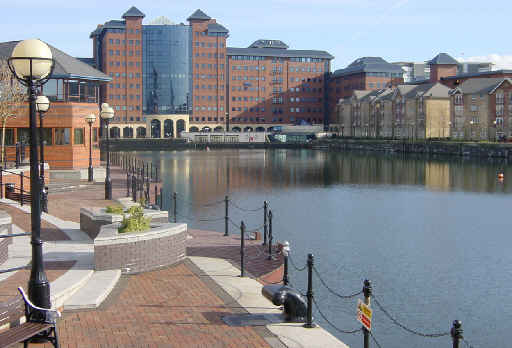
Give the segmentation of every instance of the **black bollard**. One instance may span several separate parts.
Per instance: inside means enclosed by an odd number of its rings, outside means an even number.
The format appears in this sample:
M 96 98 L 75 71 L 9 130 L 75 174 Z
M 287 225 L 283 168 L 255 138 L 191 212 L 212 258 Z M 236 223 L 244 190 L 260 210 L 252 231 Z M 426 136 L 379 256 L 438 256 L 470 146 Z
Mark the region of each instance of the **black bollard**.
M 268 234 L 267 218 L 268 202 L 266 201 L 264 201 L 264 210 L 263 208 L 264 216 L 264 226 L 263 245 L 266 245 L 267 243 L 267 232 Z
M 229 198 L 226 194 L 225 199 L 225 231 L 224 236 L 229 236 L 229 223 L 228 225 L 229 219 Z
M 313 269 L 314 259 L 313 254 L 308 254 L 307 266 L 308 270 L 308 279 L 307 302 L 307 313 L 306 322 L 304 326 L 304 327 L 309 328 L 313 328 L 317 326 L 313 323 L 312 311 L 313 299 L 313 283 L 312 285 L 313 279 L 312 275 L 313 273 Z
M 365 299 L 365 304 L 370 307 L 370 299 L 372 292 L 372 288 L 371 283 L 369 280 L 365 279 L 364 281 L 363 292 Z M 369 348 L 370 332 L 363 326 L 364 348 Z
M 156 184 L 154 186 L 154 203 L 156 207 L 158 204 L 157 198 L 158 194 L 158 188 Z M 162 208 L 161 206 L 160 208 Z
M 289 243 L 288 241 L 284 241 L 283 244 L 282 252 L 284 257 L 284 265 L 283 280 L 283 285 L 286 286 L 289 284 L 288 269 L 288 260 L 290 249 Z
M 241 248 L 240 252 L 241 256 L 241 277 L 244 277 L 244 258 L 245 240 L 245 225 L 243 221 L 242 221 L 240 226 L 241 238 Z
M 269 210 L 268 217 L 269 221 L 268 242 L 268 251 L 269 253 L 268 260 L 272 260 L 272 243 L 273 239 L 272 230 L 272 212 L 273 211 Z
M 137 186 L 136 179 L 136 175 L 134 174 L 133 173 L 131 177 L 132 181 L 132 201 L 135 202 L 136 202 L 136 191 L 137 189 L 136 184 Z
M 453 325 L 450 332 L 453 340 L 453 348 L 459 348 L 459 344 L 462 339 L 463 339 L 463 335 L 462 322 L 458 320 L 453 320 Z
M 177 220 L 177 194 L 175 191 L 173 194 L 173 199 L 174 221 L 176 224 Z
M 163 190 L 164 189 L 160 188 L 160 209 L 163 210 Z
M 126 187 L 126 197 L 130 197 L 130 176 L 129 172 L 127 172 Z

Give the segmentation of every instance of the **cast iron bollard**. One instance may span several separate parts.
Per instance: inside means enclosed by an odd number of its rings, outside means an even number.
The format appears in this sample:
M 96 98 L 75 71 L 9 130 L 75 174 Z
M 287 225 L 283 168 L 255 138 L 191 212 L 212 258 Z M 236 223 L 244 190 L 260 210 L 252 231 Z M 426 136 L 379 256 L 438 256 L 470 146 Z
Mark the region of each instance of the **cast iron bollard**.
M 173 194 L 173 209 L 174 221 L 176 224 L 177 220 L 177 194 L 175 191 Z
M 164 189 L 160 188 L 160 207 L 162 211 L 163 209 L 163 190 Z
M 158 204 L 157 198 L 158 194 L 158 188 L 156 184 L 154 186 L 154 203 L 156 207 Z M 160 208 L 162 208 L 161 206 Z
M 290 250 L 289 242 L 288 241 L 284 241 L 283 244 L 282 252 L 284 257 L 284 265 L 283 280 L 283 285 L 286 286 L 289 284 L 288 271 L 288 258 Z
M 312 276 L 313 272 L 314 259 L 313 254 L 308 254 L 307 266 L 308 270 L 308 279 L 307 302 L 307 313 L 306 322 L 304 326 L 304 327 L 309 328 L 313 328 L 317 326 L 313 323 L 312 311 L 313 299 L 313 286 L 312 282 L 313 282 Z
M 136 202 L 136 189 L 137 191 L 136 182 L 136 175 L 134 174 L 133 173 L 131 177 L 132 181 L 132 201 L 135 202 Z
M 229 236 L 229 223 L 228 225 L 229 219 L 229 199 L 227 195 L 225 197 L 225 231 L 224 236 Z
M 266 245 L 267 243 L 267 237 L 268 229 L 267 222 L 267 218 L 268 202 L 266 201 L 264 201 L 264 210 L 263 208 L 264 216 L 264 236 L 263 245 Z
M 245 240 L 245 225 L 243 221 L 241 221 L 240 229 L 241 235 L 241 247 L 240 251 L 241 257 L 241 277 L 244 277 L 244 258 Z
M 126 192 L 126 197 L 130 197 L 130 175 L 127 171 Z
M 364 280 L 363 292 L 365 299 L 365 304 L 370 307 L 370 298 L 372 293 L 372 289 L 371 282 L 367 279 Z M 370 332 L 363 326 L 364 346 L 364 348 L 369 348 Z
M 463 335 L 462 322 L 458 320 L 453 320 L 453 325 L 450 332 L 453 340 L 453 348 L 459 348 L 459 341 L 463 339 Z
M 272 260 L 272 243 L 273 239 L 272 224 L 272 212 L 270 209 L 268 214 L 269 224 L 269 229 L 268 234 L 269 232 L 268 239 L 268 251 L 269 253 L 268 260 Z
M 283 310 L 286 322 L 305 322 L 307 314 L 307 303 L 298 291 L 287 286 L 283 286 L 279 284 L 269 284 L 262 287 L 262 295 L 266 298 L 272 301 L 273 304 L 277 306 L 283 306 Z
M 20 205 L 23 206 L 23 202 L 24 184 L 24 176 L 22 171 L 19 175 L 20 179 L 20 196 L 19 194 Z

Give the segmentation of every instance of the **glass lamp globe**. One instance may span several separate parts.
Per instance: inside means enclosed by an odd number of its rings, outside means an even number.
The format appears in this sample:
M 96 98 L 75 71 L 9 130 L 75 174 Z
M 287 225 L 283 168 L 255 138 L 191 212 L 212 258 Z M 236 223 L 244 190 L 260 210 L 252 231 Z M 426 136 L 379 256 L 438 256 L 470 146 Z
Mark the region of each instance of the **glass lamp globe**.
M 10 62 L 17 77 L 22 80 L 40 80 L 45 78 L 50 74 L 53 62 L 51 50 L 47 44 L 37 39 L 28 39 L 18 43 L 13 50 L 11 56 L 12 60 Z
M 48 111 L 50 104 L 50 103 L 49 99 L 45 96 L 37 96 L 36 101 L 36 108 L 38 112 L 42 112 L 43 113 Z

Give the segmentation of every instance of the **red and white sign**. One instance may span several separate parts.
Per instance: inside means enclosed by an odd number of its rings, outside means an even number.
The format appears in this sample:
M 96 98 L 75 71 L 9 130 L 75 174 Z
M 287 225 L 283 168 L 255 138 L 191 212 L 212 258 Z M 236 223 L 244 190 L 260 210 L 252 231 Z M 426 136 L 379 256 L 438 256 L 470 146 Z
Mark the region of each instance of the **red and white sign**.
M 371 327 L 372 311 L 370 307 L 364 303 L 359 299 L 358 298 L 357 309 L 357 320 L 369 331 L 371 331 Z

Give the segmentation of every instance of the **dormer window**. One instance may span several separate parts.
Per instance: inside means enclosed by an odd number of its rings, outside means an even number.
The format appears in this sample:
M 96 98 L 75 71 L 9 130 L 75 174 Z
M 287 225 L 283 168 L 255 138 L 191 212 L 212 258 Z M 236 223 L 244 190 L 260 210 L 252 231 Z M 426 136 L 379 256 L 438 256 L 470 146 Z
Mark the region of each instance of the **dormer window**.
M 463 105 L 463 96 L 460 94 L 456 94 L 454 99 L 455 105 Z

